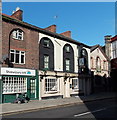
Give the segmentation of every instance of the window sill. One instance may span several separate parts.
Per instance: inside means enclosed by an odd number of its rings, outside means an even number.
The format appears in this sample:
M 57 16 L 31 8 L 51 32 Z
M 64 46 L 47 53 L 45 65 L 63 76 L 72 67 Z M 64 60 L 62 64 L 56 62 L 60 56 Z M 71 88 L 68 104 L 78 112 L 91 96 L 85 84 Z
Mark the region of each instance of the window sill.
M 25 65 L 25 63 L 13 63 L 11 64 L 18 65 Z
M 60 92 L 58 91 L 48 91 L 50 92 L 45 92 L 45 94 L 54 94 Z
M 73 92 L 78 92 L 80 90 L 78 89 L 74 89 L 76 90 L 72 89 Z
M 23 41 L 23 39 L 12 38 L 15 40 Z
M 23 92 L 8 92 L 7 93 L 5 92 L 1 94 L 15 94 L 26 93 L 27 91 Z
M 50 49 L 50 45 L 49 47 L 47 46 L 45 46 L 43 45 L 44 48 L 46 48 Z

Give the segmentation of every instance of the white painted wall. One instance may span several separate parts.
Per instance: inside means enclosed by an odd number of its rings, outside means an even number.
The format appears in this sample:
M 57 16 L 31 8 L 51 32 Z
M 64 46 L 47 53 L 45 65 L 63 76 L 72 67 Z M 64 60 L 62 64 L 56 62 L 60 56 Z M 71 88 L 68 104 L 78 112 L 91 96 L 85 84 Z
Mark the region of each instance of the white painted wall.
M 49 37 L 47 38 L 51 39 L 52 43 L 53 41 L 54 47 L 54 63 L 55 61 L 54 67 L 55 65 L 54 70 L 57 71 L 63 71 L 63 48 L 65 44 L 70 44 L 72 47 L 74 51 L 74 70 L 77 74 L 78 68 L 78 50 L 77 45 L 69 42 L 66 42 L 66 41 L 55 38 L 41 33 L 39 33 L 39 43 L 40 41 L 43 37 Z

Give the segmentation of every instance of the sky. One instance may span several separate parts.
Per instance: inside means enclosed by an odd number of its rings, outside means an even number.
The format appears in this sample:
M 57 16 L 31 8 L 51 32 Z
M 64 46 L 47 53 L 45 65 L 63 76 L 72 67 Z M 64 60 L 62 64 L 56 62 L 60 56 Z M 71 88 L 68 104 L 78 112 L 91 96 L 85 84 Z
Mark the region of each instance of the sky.
M 13 10 L 17 9 L 16 8 L 16 7 L 20 7 L 21 10 L 23 10 L 23 21 L 33 25 L 37 26 L 41 28 L 45 28 L 53 24 L 56 24 L 57 26 L 57 33 L 61 33 L 67 31 L 71 31 L 72 33 L 72 39 L 76 40 L 85 44 L 91 46 L 98 44 L 99 44 L 103 46 L 105 42 L 104 40 L 104 36 L 109 35 L 115 36 L 115 2 L 3 2 L 2 5 L 2 12 L 8 15 L 11 15 Z

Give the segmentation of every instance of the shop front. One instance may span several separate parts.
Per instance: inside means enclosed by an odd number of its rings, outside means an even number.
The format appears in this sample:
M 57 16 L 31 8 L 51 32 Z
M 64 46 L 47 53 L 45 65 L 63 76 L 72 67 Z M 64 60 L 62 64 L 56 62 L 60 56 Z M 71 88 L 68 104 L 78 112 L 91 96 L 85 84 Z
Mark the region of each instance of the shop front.
M 1 78 L 2 94 L 2 103 L 4 103 L 13 102 L 16 98 L 17 96 L 21 96 L 25 93 L 29 98 L 30 99 L 35 100 L 33 99 L 38 99 L 39 97 L 38 91 L 39 93 L 38 86 L 39 86 L 38 83 L 38 74 L 36 70 L 27 69 L 13 68 L 8 68 L 2 67 L 1 70 L 2 80 Z

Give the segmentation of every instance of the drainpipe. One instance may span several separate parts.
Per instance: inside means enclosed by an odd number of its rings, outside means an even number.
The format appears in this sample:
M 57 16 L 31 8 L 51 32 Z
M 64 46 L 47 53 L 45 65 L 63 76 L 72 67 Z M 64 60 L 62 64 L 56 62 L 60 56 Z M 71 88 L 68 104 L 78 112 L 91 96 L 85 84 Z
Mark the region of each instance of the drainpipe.
M 40 88 L 40 79 L 39 70 L 36 70 L 37 84 L 38 82 L 37 86 L 37 89 L 38 93 L 37 91 L 38 97 L 38 99 L 41 100 L 41 96 L 40 91 L 41 93 Z

